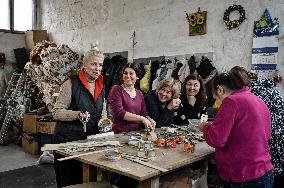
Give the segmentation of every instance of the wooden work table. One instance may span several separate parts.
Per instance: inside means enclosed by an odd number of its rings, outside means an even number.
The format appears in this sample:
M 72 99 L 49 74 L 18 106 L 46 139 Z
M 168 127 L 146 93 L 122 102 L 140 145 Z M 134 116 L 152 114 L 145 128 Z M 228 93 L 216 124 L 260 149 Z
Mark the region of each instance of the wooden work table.
M 159 188 L 159 177 L 164 174 L 173 172 L 181 168 L 189 165 L 196 162 L 200 162 L 203 172 L 207 173 L 208 162 L 208 158 L 215 152 L 214 148 L 207 145 L 205 141 L 201 142 L 197 142 L 196 144 L 194 153 L 187 153 L 183 152 L 183 144 L 177 144 L 177 148 L 170 149 L 166 147 L 155 147 L 156 157 L 151 157 L 152 161 L 147 162 L 154 165 L 168 170 L 168 172 L 163 172 L 122 158 L 121 160 L 113 162 L 107 160 L 105 156 L 104 157 L 105 152 L 102 152 L 94 154 L 79 157 L 75 158 L 83 163 L 83 183 L 96 180 L 99 173 L 102 170 L 113 172 L 138 180 L 140 187 L 155 188 Z M 120 141 L 124 146 L 117 149 L 122 152 L 136 155 L 136 148 L 127 146 L 126 142 L 127 143 L 129 136 L 121 135 L 115 135 L 97 139 L 94 140 L 99 141 L 106 141 L 113 140 Z M 71 154 L 63 152 L 61 150 L 57 150 L 58 153 L 68 156 Z

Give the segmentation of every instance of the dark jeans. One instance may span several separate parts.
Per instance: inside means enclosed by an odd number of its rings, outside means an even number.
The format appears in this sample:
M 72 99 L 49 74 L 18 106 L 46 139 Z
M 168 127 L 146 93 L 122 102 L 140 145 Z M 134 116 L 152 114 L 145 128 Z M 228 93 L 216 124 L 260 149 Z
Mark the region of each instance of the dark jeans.
M 224 182 L 224 188 L 272 188 L 273 186 L 274 177 L 272 171 L 269 171 L 261 177 L 255 180 L 250 181 L 241 183 L 235 182 Z
M 273 188 L 283 188 L 284 186 L 284 171 L 283 171 L 279 174 L 274 176 L 274 183 Z

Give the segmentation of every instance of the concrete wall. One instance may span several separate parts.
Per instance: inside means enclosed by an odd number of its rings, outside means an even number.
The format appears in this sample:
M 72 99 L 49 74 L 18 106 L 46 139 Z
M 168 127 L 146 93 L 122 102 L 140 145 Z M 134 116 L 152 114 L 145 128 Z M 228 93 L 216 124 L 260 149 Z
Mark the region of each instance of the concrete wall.
M 273 18 L 278 17 L 280 21 L 280 35 L 284 34 L 284 0 L 238 0 L 234 1 L 228 0 L 59 0 L 50 0 L 48 1 L 38 0 L 38 27 L 44 29 L 48 30 L 50 38 L 59 44 L 64 43 L 79 52 L 83 52 L 89 49 L 91 43 L 98 41 L 100 44 L 100 49 L 105 52 L 113 52 L 128 51 L 130 59 L 134 58 L 149 57 L 164 55 L 172 55 L 213 52 L 214 54 L 214 64 L 219 70 L 228 69 L 235 65 L 240 65 L 250 69 L 251 61 L 252 33 L 254 21 L 258 20 L 267 7 Z M 193 12 L 197 11 L 198 7 L 207 11 L 207 35 L 188 37 L 188 25 L 184 11 Z M 239 29 L 228 30 L 224 27 L 223 20 L 224 11 L 235 2 L 243 6 L 246 11 L 246 20 L 240 25 Z M 284 39 L 279 41 L 279 66 L 283 76 L 284 70 Z M 134 31 L 136 32 L 136 38 L 137 44 L 133 54 L 132 47 L 132 41 L 131 37 Z M 237 14 L 231 14 L 232 18 L 237 18 Z
M 13 66 L 16 61 L 15 58 L 14 54 L 13 49 L 25 47 L 25 35 L 23 34 L 16 34 L 6 33 L 0 32 L 0 52 L 5 53 L 5 55 L 7 63 L 5 67 L 5 72 L 8 77 L 9 78 L 11 74 L 14 70 Z

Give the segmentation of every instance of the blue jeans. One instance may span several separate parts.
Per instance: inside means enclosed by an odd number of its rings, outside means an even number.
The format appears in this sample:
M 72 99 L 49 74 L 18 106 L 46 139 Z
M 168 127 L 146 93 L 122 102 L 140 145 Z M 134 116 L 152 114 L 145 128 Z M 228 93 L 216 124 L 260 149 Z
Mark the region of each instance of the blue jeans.
M 224 188 L 271 188 L 273 187 L 274 177 L 272 171 L 269 171 L 261 177 L 257 179 L 251 181 L 239 183 L 237 182 L 224 182 Z

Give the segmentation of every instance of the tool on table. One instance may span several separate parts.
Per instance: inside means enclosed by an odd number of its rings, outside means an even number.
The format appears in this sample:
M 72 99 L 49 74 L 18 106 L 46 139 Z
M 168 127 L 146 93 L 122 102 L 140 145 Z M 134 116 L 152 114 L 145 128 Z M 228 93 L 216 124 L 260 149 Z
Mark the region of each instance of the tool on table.
M 80 116 L 79 120 L 80 118 L 80 120 L 83 124 L 84 128 L 84 132 L 87 132 L 87 122 L 88 122 L 90 118 L 90 114 L 87 110 L 86 112 L 82 113 L 84 112 L 80 112 L 84 115 L 86 115 L 86 117 L 82 117 Z
M 146 157 L 142 157 L 130 154 L 126 153 L 121 153 L 122 157 L 126 159 L 136 159 L 146 162 L 150 161 L 150 159 Z
M 139 159 L 128 157 L 127 155 L 123 155 L 122 153 L 122 158 L 129 160 L 133 162 L 135 162 L 142 165 L 158 170 L 163 171 L 161 172 L 166 172 L 169 170 L 156 166 L 151 164 L 147 162 L 145 162 Z

